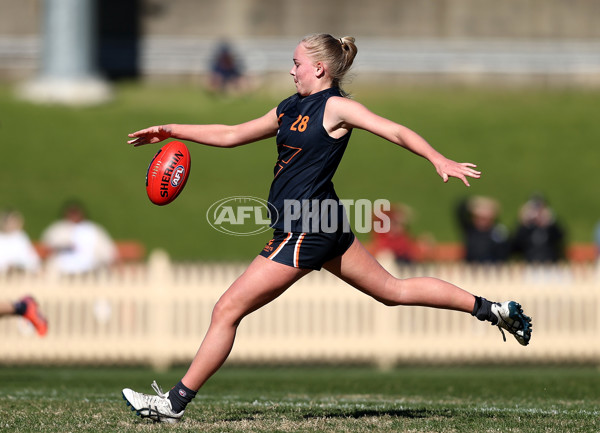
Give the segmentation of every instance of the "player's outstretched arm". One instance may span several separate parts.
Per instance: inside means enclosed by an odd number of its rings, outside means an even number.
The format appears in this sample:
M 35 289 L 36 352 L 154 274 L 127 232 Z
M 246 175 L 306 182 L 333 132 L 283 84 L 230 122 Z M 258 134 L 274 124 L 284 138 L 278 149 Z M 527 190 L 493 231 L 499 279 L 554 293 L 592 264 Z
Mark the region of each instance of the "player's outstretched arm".
M 455 177 L 461 180 L 466 186 L 470 186 L 468 177 L 479 178 L 481 173 L 475 169 L 477 165 L 470 163 L 459 163 L 445 157 L 437 151 L 423 138 L 418 134 L 410 129 L 383 117 L 376 115 L 358 102 L 345 98 L 331 98 L 328 103 L 329 124 L 340 126 L 347 129 L 358 128 L 366 130 L 405 148 L 410 151 L 427 159 L 434 165 L 436 171 L 446 183 L 450 177 Z
M 169 138 L 191 141 L 206 145 L 218 147 L 235 147 L 275 136 L 278 128 L 278 123 L 275 108 L 262 117 L 237 125 L 223 125 L 219 124 L 199 125 L 169 124 L 149 127 L 129 134 L 130 140 L 127 141 L 135 147 L 147 144 L 157 143 Z

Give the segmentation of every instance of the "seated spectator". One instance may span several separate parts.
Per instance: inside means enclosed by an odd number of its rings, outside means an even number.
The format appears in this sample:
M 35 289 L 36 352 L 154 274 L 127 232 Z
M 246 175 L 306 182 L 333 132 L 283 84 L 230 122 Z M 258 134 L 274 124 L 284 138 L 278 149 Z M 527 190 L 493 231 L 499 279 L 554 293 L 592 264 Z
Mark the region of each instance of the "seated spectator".
M 509 253 L 509 233 L 507 228 L 498 222 L 500 208 L 498 202 L 488 197 L 476 196 L 462 201 L 457 208 L 457 215 L 462 234 L 465 251 L 465 260 L 470 263 L 498 263 L 507 260 Z
M 40 336 L 45 336 L 47 332 L 48 326 L 47 321 L 40 311 L 37 302 L 30 296 L 25 296 L 16 302 L 0 301 L 0 317 L 7 316 L 12 316 L 16 315 L 21 316 L 30 322 Z
M 565 234 L 563 229 L 556 219 L 554 213 L 548 204 L 545 198 L 539 195 L 535 195 L 521 207 L 519 215 L 519 222 L 514 234 L 512 242 L 513 248 L 513 252 L 523 257 L 527 262 L 534 263 L 551 263 L 556 262 L 564 258 L 565 254 L 564 242 Z
M 413 212 L 411 208 L 405 205 L 399 204 L 394 204 L 389 211 L 385 212 L 390 221 L 390 226 L 389 231 L 377 232 L 372 232 L 372 241 L 369 246 L 371 253 L 375 255 L 383 253 L 391 253 L 398 264 L 409 263 L 423 260 L 430 243 L 425 238 L 417 239 L 410 233 L 409 224 L 413 217 Z
M 210 86 L 212 90 L 221 93 L 225 93 L 230 89 L 240 90 L 243 80 L 242 68 L 232 51 L 230 46 L 227 42 L 223 42 L 218 48 L 211 65 Z
M 0 273 L 5 273 L 13 271 L 35 272 L 39 270 L 40 266 L 40 259 L 28 235 L 24 230 L 24 219 L 20 212 L 13 210 L 6 210 L 0 216 Z
M 117 258 L 117 250 L 115 244 L 105 229 L 99 225 L 87 219 L 86 213 L 83 207 L 79 202 L 71 201 L 64 206 L 61 219 L 53 223 L 42 233 L 41 240 L 42 244 L 50 254 L 49 258 L 61 273 L 68 274 L 75 274 L 93 271 L 113 264 Z

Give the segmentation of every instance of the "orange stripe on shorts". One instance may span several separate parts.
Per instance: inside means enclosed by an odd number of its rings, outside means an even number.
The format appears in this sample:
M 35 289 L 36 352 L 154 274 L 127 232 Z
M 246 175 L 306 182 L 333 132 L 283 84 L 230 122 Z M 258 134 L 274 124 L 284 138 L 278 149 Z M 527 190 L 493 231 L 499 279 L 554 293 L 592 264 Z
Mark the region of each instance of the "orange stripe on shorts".
M 275 257 L 279 252 L 287 243 L 291 237 L 292 235 L 291 231 L 287 236 L 286 238 L 268 257 L 268 259 L 271 259 Z

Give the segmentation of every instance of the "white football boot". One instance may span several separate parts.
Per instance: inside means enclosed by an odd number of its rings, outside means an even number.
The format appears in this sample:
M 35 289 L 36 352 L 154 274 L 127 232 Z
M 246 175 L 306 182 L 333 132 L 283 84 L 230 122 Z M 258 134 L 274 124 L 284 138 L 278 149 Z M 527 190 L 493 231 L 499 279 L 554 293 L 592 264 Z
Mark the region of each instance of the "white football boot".
M 151 386 L 158 395 L 149 395 L 137 392 L 127 388 L 122 390 L 122 394 L 123 398 L 135 413 L 142 418 L 149 418 L 155 422 L 170 423 L 176 423 L 180 421 L 184 414 L 184 410 L 178 413 L 174 412 L 172 409 L 171 403 L 168 398 L 168 393 L 163 393 L 161 389 L 154 380 Z
M 520 344 L 526 346 L 529 342 L 531 337 L 532 327 L 531 318 L 523 314 L 523 311 L 519 303 L 512 301 L 504 301 L 506 302 L 492 304 L 491 310 L 498 320 L 495 326 L 498 326 L 502 334 L 505 342 L 506 339 L 503 328 L 513 335 Z

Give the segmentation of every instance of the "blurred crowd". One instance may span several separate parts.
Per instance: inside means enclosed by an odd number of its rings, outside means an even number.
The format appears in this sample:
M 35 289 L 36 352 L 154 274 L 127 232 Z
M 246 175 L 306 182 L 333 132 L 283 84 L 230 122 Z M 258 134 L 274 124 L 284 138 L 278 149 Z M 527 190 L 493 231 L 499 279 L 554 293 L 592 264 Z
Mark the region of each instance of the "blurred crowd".
M 517 259 L 528 263 L 556 263 L 566 259 L 566 231 L 545 197 L 536 193 L 520 207 L 514 226 L 510 228 L 500 222 L 500 206 L 497 200 L 482 196 L 473 196 L 460 201 L 455 208 L 455 216 L 461 239 L 459 249 L 450 251 L 443 258 L 438 254 L 443 248 L 431 234 L 414 235 L 410 227 L 415 218 L 415 212 L 411 207 L 400 203 L 395 204 L 385 213 L 390 222 L 390 230 L 381 233 L 373 232 L 367 246 L 374 255 L 389 254 L 399 263 L 408 263 L 451 259 L 474 263 L 497 264 Z M 0 274 L 11 272 L 38 273 L 43 261 L 63 275 L 73 275 L 93 272 L 116 264 L 121 257 L 116 243 L 103 227 L 90 219 L 82 203 L 72 200 L 62 205 L 59 218 L 48 225 L 36 243 L 32 242 L 24 227 L 24 217 L 18 210 L 8 209 L 0 213 Z M 592 234 L 596 251 L 600 251 L 600 221 Z
M 510 228 L 500 222 L 500 206 L 497 200 L 483 196 L 474 196 L 461 200 L 456 206 L 455 215 L 461 238 L 460 250 L 456 254 L 467 263 L 482 264 L 500 264 L 514 259 L 529 263 L 553 264 L 566 259 L 567 235 L 565 228 L 558 219 L 546 198 L 540 194 L 534 194 L 520 207 L 514 226 Z M 435 259 L 436 242 L 431 235 L 414 236 L 409 225 L 414 217 L 413 209 L 403 204 L 395 204 L 387 214 L 391 222 L 391 231 L 384 233 L 373 233 L 369 247 L 373 254 L 391 254 L 398 263 L 420 262 Z M 596 251 L 600 251 L 600 221 L 595 229 L 594 238 Z
M 536 194 L 521 206 L 516 225 L 511 232 L 498 221 L 499 213 L 499 205 L 495 200 L 485 197 L 474 197 L 460 203 L 457 213 L 462 233 L 465 250 L 465 259 L 469 262 L 497 263 L 505 261 L 514 256 L 530 263 L 555 263 L 565 258 L 565 230 L 558 221 L 553 211 L 544 197 Z
M 116 244 L 106 230 L 98 224 L 90 220 L 82 203 L 75 201 L 69 201 L 63 205 L 58 219 L 50 224 L 41 235 L 39 243 L 34 244 L 25 230 L 24 217 L 17 209 L 7 209 L 0 214 L 0 274 L 16 272 L 37 273 L 41 268 L 42 260 L 46 260 L 50 266 L 63 275 L 72 275 L 90 273 L 114 264 L 118 261 Z M 48 323 L 34 298 L 28 294 L 14 300 L 0 299 L 0 317 L 21 316 L 42 337 L 48 333 Z
M 45 260 L 61 274 L 71 275 L 92 272 L 116 263 L 118 258 L 116 244 L 109 234 L 102 226 L 88 218 L 86 210 L 81 202 L 73 200 L 64 204 L 61 209 L 59 218 L 53 222 L 42 232 L 39 242 L 34 244 L 25 230 L 24 217 L 18 210 L 10 209 L 3 211 L 0 216 L 0 273 L 19 271 L 34 273 L 40 270 L 42 260 Z

